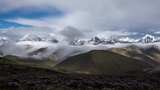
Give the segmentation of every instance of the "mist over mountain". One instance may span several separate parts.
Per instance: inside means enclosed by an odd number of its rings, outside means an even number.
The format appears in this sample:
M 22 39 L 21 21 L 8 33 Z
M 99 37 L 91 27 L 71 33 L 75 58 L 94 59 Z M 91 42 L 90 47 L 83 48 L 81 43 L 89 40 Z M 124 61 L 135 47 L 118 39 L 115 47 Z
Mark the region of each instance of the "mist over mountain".
M 43 58 L 51 55 L 55 55 L 56 56 L 58 60 L 62 60 L 66 58 L 67 57 L 82 53 L 93 50 L 100 50 L 104 49 L 105 50 L 109 48 L 117 48 L 126 47 L 130 45 L 136 45 L 140 47 L 143 47 L 153 45 L 157 46 L 160 42 L 160 35 L 155 32 L 148 34 L 143 33 L 145 34 L 139 33 L 141 34 L 128 33 L 112 35 L 108 36 L 109 33 L 105 33 L 101 32 L 96 35 L 90 36 L 80 30 L 73 27 L 65 27 L 65 28 L 59 31 L 53 31 L 48 29 L 47 31 L 41 30 L 42 29 L 29 30 L 30 28 L 29 29 L 28 27 L 28 31 L 21 29 L 23 30 L 14 30 L 16 31 L 10 30 L 4 30 L 0 31 L 1 36 L 0 39 L 0 50 L 3 55 L 13 55 L 23 57 Z

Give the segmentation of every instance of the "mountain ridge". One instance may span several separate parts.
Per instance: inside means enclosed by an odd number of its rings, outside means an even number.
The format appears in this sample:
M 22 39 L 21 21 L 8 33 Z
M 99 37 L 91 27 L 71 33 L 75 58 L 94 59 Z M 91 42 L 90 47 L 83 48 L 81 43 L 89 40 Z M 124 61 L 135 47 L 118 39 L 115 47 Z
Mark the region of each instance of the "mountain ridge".
M 92 51 L 78 55 L 76 55 L 65 60 L 55 66 L 55 68 L 59 70 L 60 71 L 71 72 L 82 73 L 101 74 L 114 75 L 118 73 L 119 74 L 125 74 L 131 72 L 143 72 L 143 70 L 151 68 L 152 66 L 143 61 L 138 60 L 131 58 L 123 56 L 124 55 L 116 54 L 116 53 L 104 50 L 94 50 Z

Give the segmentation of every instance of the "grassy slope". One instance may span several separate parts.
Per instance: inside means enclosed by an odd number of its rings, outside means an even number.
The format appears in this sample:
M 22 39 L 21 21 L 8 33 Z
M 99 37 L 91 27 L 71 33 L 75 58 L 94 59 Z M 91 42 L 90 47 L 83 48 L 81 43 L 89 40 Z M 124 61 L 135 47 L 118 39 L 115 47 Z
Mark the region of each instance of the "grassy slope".
M 111 49 L 111 51 L 118 54 L 123 55 L 127 57 L 134 58 L 139 60 L 144 61 L 153 66 L 159 65 L 160 63 L 160 59 L 159 61 L 160 57 L 160 52 L 157 48 L 151 47 L 150 47 L 147 49 L 138 48 L 137 46 L 128 46 L 130 47 L 122 48 L 115 48 Z
M 54 60 L 46 59 L 42 60 L 38 60 L 31 58 L 21 58 L 14 56 L 6 56 L 4 57 L 0 57 L 0 64 L 10 64 L 21 65 L 33 67 L 45 68 L 49 69 L 53 69 L 54 65 L 55 67 L 56 62 Z
M 138 60 L 123 56 L 112 52 L 100 50 L 96 50 L 94 51 L 93 51 L 79 55 L 74 56 L 69 58 L 61 63 L 57 65 L 56 64 L 56 69 L 63 71 L 70 72 L 77 72 L 77 71 L 81 73 L 101 74 L 107 74 L 112 75 L 121 74 L 125 74 L 131 72 L 139 72 L 144 71 L 142 70 L 151 66 L 147 64 Z
M 89 54 L 91 53 L 86 53 L 84 54 L 78 55 L 71 57 L 66 60 L 64 60 L 64 61 L 60 63 L 55 66 L 55 69 L 59 70 L 57 71 L 67 72 L 69 71 L 71 73 L 77 72 L 78 73 L 82 73 L 82 72 L 87 74 L 92 73 L 101 73 L 99 72 L 98 71 L 95 64 L 93 60 L 89 60 L 93 57 Z

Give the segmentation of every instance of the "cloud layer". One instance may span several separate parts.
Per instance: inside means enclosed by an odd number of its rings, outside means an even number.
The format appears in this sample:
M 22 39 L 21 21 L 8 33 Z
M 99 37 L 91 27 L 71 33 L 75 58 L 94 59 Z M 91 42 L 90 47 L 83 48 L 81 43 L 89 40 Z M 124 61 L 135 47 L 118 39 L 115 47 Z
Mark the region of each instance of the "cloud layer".
M 63 16 L 55 18 L 56 14 L 46 15 L 42 17 L 38 17 L 39 15 L 36 16 L 39 18 L 33 18 L 31 19 L 27 17 L 21 17 L 11 18 L 7 19 L 7 21 L 14 22 L 19 24 L 30 25 L 36 27 L 60 28 L 63 28 L 67 26 L 72 26 L 82 30 L 82 32 L 86 32 L 86 33 L 90 32 L 107 31 L 131 31 L 146 32 L 157 31 L 159 30 L 160 20 L 160 12 L 159 10 L 160 6 L 160 1 L 158 0 L 105 0 L 54 0 L 3 0 L 5 1 L 0 1 L 0 13 L 12 12 L 13 11 L 18 9 L 25 10 L 27 9 L 25 8 L 33 8 L 38 9 L 42 11 L 44 10 L 48 10 L 48 12 L 47 13 L 53 10 L 59 12 L 63 13 Z M 32 10 L 28 11 L 25 12 L 32 12 Z

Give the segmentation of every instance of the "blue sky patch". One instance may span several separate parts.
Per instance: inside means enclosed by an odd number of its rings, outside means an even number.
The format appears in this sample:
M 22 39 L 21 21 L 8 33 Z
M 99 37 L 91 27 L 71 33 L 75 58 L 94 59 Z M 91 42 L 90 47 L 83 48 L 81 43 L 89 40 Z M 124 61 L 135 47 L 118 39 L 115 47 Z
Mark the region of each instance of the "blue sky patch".
M 0 12 L 0 19 L 4 19 L 19 18 L 31 18 L 29 19 L 41 18 L 46 17 L 53 16 L 57 17 L 55 16 L 59 16 L 64 15 L 62 14 L 64 13 L 59 10 L 55 8 L 48 8 L 50 7 L 46 8 L 37 8 L 31 7 L 29 8 L 21 8 L 10 11 L 4 12 Z
M 18 23 L 9 22 L 1 20 L 0 21 L 0 28 L 4 29 L 3 28 L 18 27 L 32 27 L 28 25 L 16 24 Z
M 27 27 L 25 26 L 29 27 L 26 25 L 19 24 L 17 23 L 5 21 L 9 19 L 10 19 L 10 20 L 18 18 L 34 19 L 38 19 L 48 17 L 55 17 L 55 18 L 63 16 L 64 14 L 63 12 L 57 9 L 52 7 L 48 7 L 44 8 L 43 6 L 43 8 L 33 7 L 23 7 L 25 8 L 20 8 L 9 11 L 4 12 L 0 12 L 0 28 L 4 28 L 15 27 Z

